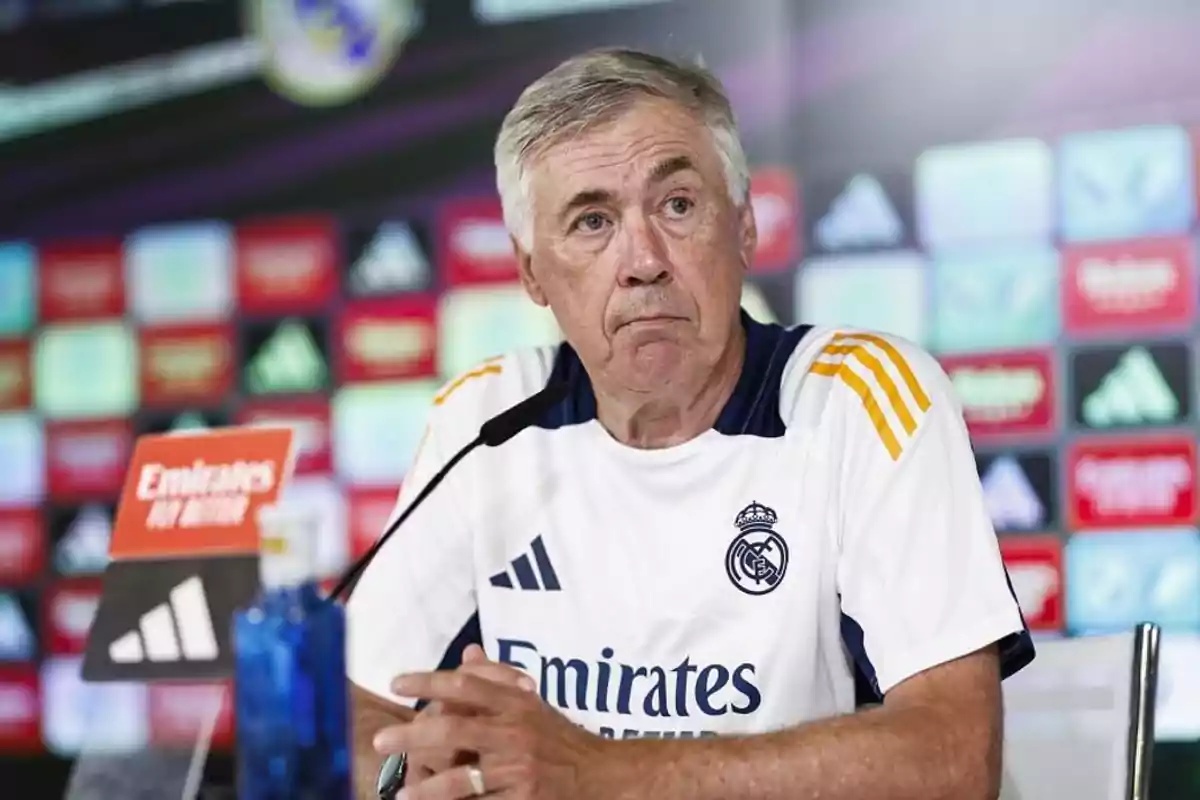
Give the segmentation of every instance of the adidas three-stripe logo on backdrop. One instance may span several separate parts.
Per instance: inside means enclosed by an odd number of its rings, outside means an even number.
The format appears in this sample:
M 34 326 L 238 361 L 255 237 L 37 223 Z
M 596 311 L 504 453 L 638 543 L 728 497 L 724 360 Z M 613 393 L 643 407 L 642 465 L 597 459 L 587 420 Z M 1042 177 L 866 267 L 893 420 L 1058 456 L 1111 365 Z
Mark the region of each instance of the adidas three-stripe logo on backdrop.
M 492 576 L 489 581 L 493 587 L 534 591 L 559 591 L 561 587 L 558 578 L 545 547 L 540 534 L 529 546 L 527 550 L 511 561 L 508 568 Z
M 200 577 L 191 577 L 171 589 L 168 602 L 157 605 L 141 616 L 138 626 L 117 638 L 109 647 L 109 655 L 114 663 L 131 664 L 147 662 L 212 661 L 218 657 L 219 649 L 205 589 Z

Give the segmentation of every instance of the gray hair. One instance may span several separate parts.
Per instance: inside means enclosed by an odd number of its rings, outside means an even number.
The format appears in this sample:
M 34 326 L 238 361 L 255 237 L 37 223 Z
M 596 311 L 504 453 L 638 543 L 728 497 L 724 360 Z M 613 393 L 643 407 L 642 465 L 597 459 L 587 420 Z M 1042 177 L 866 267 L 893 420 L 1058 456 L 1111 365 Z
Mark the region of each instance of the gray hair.
M 494 149 L 497 183 L 506 227 L 525 251 L 532 244 L 532 213 L 527 169 L 531 159 L 552 146 L 615 119 L 641 97 L 664 98 L 697 115 L 708 128 L 724 169 L 727 186 L 732 202 L 741 207 L 748 199 L 750 174 L 730 103 L 718 79 L 703 66 L 685 64 L 642 52 L 625 49 L 598 49 L 567 60 L 527 87 L 503 121 Z

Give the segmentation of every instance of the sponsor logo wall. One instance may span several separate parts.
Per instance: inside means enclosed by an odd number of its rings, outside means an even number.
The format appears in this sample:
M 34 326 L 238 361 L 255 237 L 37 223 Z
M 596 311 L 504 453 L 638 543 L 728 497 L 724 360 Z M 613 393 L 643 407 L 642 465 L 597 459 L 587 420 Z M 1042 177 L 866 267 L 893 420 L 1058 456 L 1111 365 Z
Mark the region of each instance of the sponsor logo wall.
M 1147 619 L 1164 627 L 1164 662 L 1172 666 L 1160 739 L 1200 739 L 1200 723 L 1180 725 L 1180 712 L 1168 705 L 1200 694 L 1200 549 L 1197 527 L 1197 298 L 1197 133 L 1169 124 L 1076 133 L 1053 140 L 1018 139 L 931 148 L 917 158 L 906 187 L 891 170 L 803 181 L 808 256 L 796 272 L 795 321 L 839 322 L 878 328 L 913 339 L 936 353 L 957 391 L 976 453 L 983 491 L 1015 592 L 1034 635 L 1051 637 L 1119 632 Z
M 289 495 L 326 515 L 321 567 L 331 577 L 380 533 L 419 441 L 430 402 L 443 381 L 512 346 L 557 342 L 555 319 L 525 300 L 495 197 L 463 197 L 441 206 L 428 226 L 399 218 L 366 224 L 315 215 L 255 220 L 191 220 L 129 232 L 125 239 L 0 243 L 0 543 L 0 750 L 73 752 L 95 709 L 117 708 L 112 747 L 178 740 L 210 696 L 201 685 L 85 689 L 77 669 L 107 557 L 114 508 L 134 437 L 144 433 L 258 422 L 287 423 L 297 432 L 297 477 Z M 904 335 L 936 352 L 959 395 L 1004 558 L 1030 627 L 1044 637 L 1105 632 L 1153 618 L 1181 642 L 1200 635 L 1200 535 L 1196 530 L 1196 159 L 1186 131 L 1161 127 L 942 147 L 923 153 L 912 166 L 811 177 L 777 165 L 758 169 L 751 184 L 760 242 L 743 305 L 761 320 L 859 325 Z M 1194 664 L 1177 670 L 1172 697 L 1200 695 L 1200 656 L 1193 646 L 1169 657 Z

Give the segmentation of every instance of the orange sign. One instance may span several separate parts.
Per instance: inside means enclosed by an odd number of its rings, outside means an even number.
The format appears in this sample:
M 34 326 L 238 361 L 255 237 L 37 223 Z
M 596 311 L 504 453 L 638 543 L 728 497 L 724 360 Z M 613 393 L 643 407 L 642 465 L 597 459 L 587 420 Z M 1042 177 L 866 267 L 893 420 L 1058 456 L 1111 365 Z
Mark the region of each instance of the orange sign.
M 113 560 L 210 554 L 257 553 L 259 547 L 257 517 L 260 507 L 274 505 L 292 469 L 292 429 L 286 428 L 246 427 L 144 436 L 138 440 L 126 478 L 112 535 L 110 553 Z

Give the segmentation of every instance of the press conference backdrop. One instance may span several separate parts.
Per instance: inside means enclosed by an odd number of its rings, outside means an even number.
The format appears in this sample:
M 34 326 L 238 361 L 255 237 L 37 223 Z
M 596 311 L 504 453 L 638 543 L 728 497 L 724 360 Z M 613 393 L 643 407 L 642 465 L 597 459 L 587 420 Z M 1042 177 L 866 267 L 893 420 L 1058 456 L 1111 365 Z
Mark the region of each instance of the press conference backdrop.
M 301 450 L 291 499 L 324 515 L 320 569 L 331 577 L 380 533 L 438 387 L 492 354 L 558 337 L 554 320 L 522 297 L 491 184 L 490 146 L 501 116 L 526 82 L 567 54 L 595 44 L 640 44 L 704 59 L 729 85 L 755 169 L 753 195 L 761 241 L 744 304 L 762 320 L 840 323 L 888 330 L 930 347 L 941 359 L 962 399 L 990 511 L 1028 624 L 1042 637 L 1117 631 L 1149 618 L 1166 629 L 1158 724 L 1161 796 L 1200 785 L 1200 536 L 1197 532 L 1197 230 L 1200 17 L 1177 3 L 1144 3 L 1138 13 L 1110 11 L 1104 3 L 1012 4 L 1003 12 L 953 11 L 915 3 L 882 6 L 720 2 L 454 2 L 405 7 L 411 34 L 380 82 L 360 97 L 313 106 L 312 76 L 280 71 L 260 41 L 246 35 L 238 3 L 70 0 L 0 6 L 0 181 L 0 753 L 71 758 L 92 717 L 110 720 L 105 745 L 116 750 L 172 741 L 195 728 L 196 696 L 189 686 L 82 686 L 77 674 L 128 450 L 137 434 L 269 420 L 295 425 Z M 217 748 L 230 748 L 231 719 L 218 724 Z

